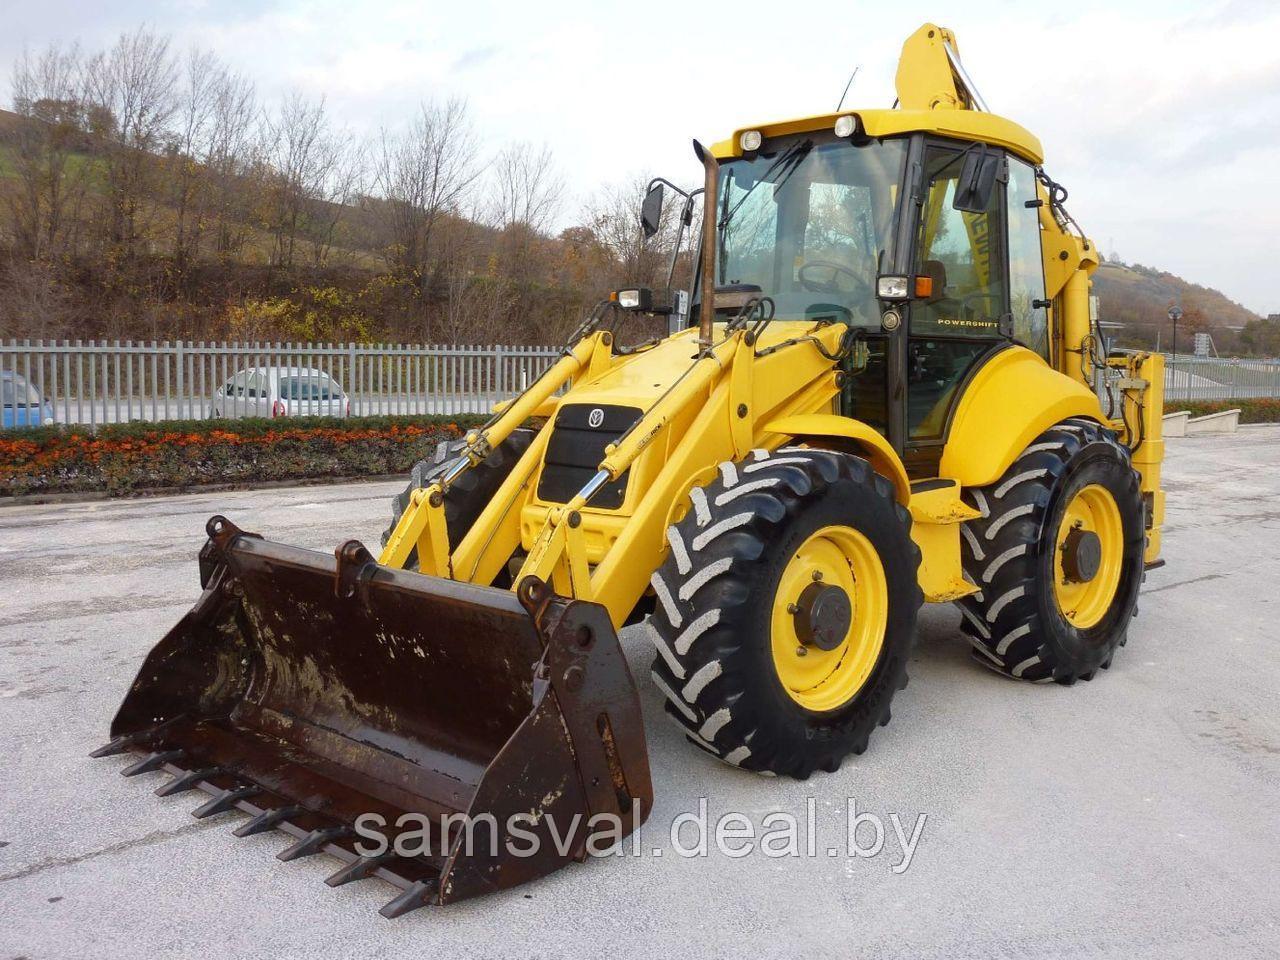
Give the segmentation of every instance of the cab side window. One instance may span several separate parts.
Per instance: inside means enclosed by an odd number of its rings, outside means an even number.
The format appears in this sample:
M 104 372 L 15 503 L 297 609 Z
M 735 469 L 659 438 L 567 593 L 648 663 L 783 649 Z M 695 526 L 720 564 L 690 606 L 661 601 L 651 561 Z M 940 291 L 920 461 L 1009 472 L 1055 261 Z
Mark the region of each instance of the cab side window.
M 929 293 L 911 302 L 907 377 L 907 426 L 910 439 L 916 443 L 941 440 L 959 387 L 970 369 L 1001 339 L 1001 323 L 1007 312 L 1003 259 L 1004 211 L 1001 185 L 998 181 L 985 210 L 978 212 L 960 211 L 953 206 L 964 165 L 964 151 L 958 148 L 935 146 L 926 150 L 924 202 L 916 245 L 915 275 L 927 279 Z
M 1013 335 L 1015 339 L 1048 360 L 1049 351 L 1047 310 L 1043 304 L 1045 293 L 1044 267 L 1041 242 L 1041 230 L 1035 173 L 1031 165 L 1012 157 L 1008 157 L 1009 180 L 1007 190 L 1010 305 L 1013 321 Z
M 1000 319 L 1005 312 L 1004 274 L 1000 258 L 1001 227 L 1000 189 L 993 190 L 988 208 L 980 214 L 956 210 L 953 205 L 963 165 L 963 152 L 947 148 L 931 148 L 926 156 L 926 192 L 917 247 L 916 273 L 933 281 L 930 295 L 912 305 L 911 333 L 919 335 L 996 337 L 1000 331 Z

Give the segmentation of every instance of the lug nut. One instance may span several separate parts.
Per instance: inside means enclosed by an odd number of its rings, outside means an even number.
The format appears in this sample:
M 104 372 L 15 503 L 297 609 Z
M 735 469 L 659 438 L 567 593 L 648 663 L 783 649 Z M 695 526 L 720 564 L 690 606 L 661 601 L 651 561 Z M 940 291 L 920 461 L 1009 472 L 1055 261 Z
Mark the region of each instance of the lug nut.
M 813 581 L 823 581 L 823 573 L 819 570 L 815 570 L 812 574 Z
M 797 656 L 802 657 L 807 656 L 807 648 L 802 645 L 797 647 L 796 654 Z

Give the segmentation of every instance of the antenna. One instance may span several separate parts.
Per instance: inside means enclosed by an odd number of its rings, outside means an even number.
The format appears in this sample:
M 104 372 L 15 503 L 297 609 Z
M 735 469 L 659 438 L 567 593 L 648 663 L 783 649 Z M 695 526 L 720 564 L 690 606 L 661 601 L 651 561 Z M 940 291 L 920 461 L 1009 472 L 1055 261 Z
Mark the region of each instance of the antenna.
M 845 87 L 836 109 L 836 113 L 840 110 L 856 76 L 860 69 L 860 65 L 854 67 L 854 69 Z

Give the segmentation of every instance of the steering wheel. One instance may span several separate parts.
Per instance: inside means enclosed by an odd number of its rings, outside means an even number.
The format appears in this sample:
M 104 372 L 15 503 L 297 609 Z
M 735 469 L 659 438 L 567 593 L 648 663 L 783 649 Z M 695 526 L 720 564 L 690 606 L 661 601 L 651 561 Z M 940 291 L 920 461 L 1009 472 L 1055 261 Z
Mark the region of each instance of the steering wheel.
M 873 294 L 871 285 L 856 272 L 841 264 L 822 260 L 812 260 L 804 263 L 797 272 L 797 279 L 806 289 L 812 292 L 842 295 L 846 296 L 859 293 L 869 296 Z M 805 275 L 812 269 L 825 269 L 831 272 L 831 277 L 825 282 L 810 278 Z M 841 286 L 836 281 L 841 274 L 853 281 L 852 286 Z

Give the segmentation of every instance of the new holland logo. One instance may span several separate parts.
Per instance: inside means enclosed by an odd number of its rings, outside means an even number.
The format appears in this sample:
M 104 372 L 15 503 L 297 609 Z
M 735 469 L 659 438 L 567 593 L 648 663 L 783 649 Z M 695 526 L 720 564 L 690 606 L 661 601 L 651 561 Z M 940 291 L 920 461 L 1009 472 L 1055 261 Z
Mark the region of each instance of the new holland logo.
M 600 408 L 595 408 L 590 411 L 588 418 L 588 425 L 592 428 L 598 428 L 604 423 L 604 411 Z

